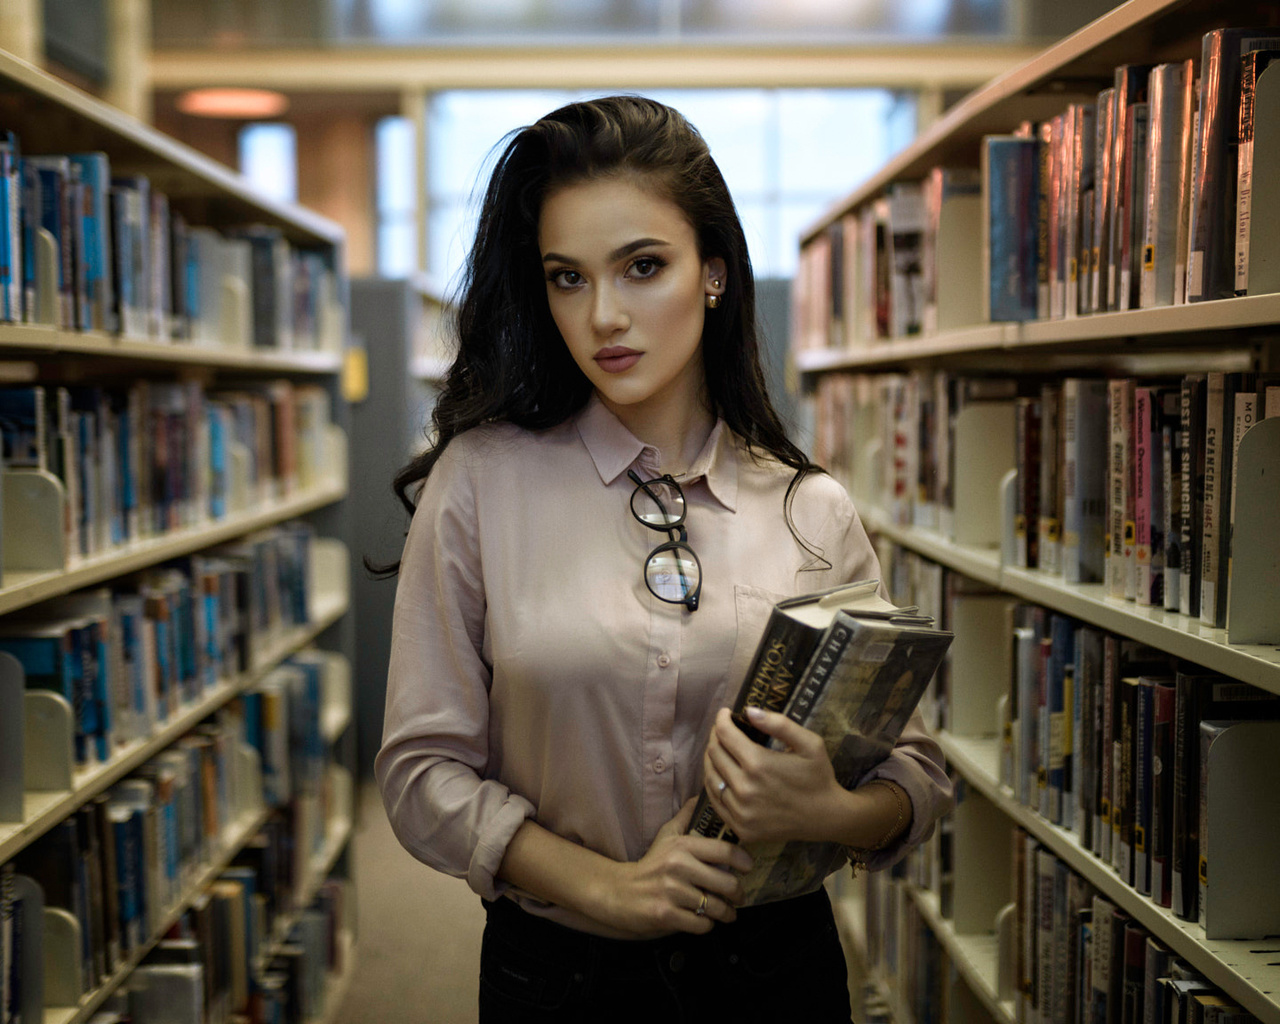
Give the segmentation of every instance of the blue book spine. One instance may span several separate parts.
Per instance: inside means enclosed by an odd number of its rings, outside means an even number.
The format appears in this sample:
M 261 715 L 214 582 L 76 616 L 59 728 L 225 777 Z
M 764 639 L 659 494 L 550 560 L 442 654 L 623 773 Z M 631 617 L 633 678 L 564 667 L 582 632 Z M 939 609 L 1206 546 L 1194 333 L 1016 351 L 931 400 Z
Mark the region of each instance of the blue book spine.
M 22 246 L 22 274 L 23 322 L 34 322 L 37 314 L 36 236 L 40 225 L 41 193 L 40 177 L 34 165 L 25 159 L 20 162 L 21 193 L 20 230 Z
M 988 194 L 987 221 L 990 319 L 994 322 L 1036 319 L 1038 298 L 1037 207 L 1039 192 L 1039 142 L 1035 139 L 1006 136 L 985 138 L 986 178 L 984 185 Z
M 226 513 L 227 471 L 226 462 L 227 440 L 225 426 L 225 414 L 223 409 L 212 403 L 207 407 L 207 415 L 209 431 L 210 492 L 209 515 L 215 519 L 222 519 Z
M 110 173 L 108 156 L 104 153 L 95 152 L 70 155 L 71 163 L 77 167 L 84 190 L 84 247 L 85 288 L 89 317 L 88 323 L 94 330 L 113 331 L 117 330 L 110 244 Z
M 22 321 L 22 256 L 21 211 L 22 195 L 20 161 L 20 142 L 13 131 L 0 131 L 0 198 L 0 237 L 4 253 L 3 264 L 0 268 L 0 318 L 10 322 Z

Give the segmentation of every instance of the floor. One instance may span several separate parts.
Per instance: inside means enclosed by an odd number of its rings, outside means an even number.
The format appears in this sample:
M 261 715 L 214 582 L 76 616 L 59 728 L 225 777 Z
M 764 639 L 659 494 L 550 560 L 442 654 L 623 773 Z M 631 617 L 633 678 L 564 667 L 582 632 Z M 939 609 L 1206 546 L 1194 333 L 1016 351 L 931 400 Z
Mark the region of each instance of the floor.
M 462 880 L 444 876 L 415 860 L 396 842 L 373 784 L 362 785 L 353 847 L 357 913 L 356 968 L 344 1001 L 333 1020 L 337 1024 L 472 1024 L 476 1021 L 479 952 L 484 916 L 479 899 Z

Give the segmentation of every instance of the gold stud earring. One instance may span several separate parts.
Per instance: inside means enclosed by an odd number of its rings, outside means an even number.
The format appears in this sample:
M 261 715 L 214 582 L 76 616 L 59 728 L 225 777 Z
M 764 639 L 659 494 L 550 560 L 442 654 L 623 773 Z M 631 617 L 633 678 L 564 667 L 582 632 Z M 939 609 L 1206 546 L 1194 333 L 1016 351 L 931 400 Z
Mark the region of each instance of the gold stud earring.
M 720 296 L 715 294 L 709 294 L 706 298 L 706 306 L 710 309 L 716 309 L 720 304 Z

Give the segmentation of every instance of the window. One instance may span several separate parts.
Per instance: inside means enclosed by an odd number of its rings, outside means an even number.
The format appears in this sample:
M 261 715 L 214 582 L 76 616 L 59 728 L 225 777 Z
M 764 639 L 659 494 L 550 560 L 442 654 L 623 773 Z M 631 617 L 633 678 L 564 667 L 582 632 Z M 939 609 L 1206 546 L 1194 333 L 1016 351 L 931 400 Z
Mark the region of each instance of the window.
M 409 276 L 417 267 L 417 229 L 414 193 L 417 186 L 416 163 L 413 150 L 415 133 L 410 121 L 402 117 L 387 117 L 378 122 L 375 134 L 376 190 L 377 217 L 376 258 L 377 270 L 380 275 L 395 278 Z
M 794 268 L 800 232 L 838 198 L 850 191 L 912 137 L 914 129 L 914 99 L 883 90 L 737 89 L 729 90 L 650 90 L 647 95 L 678 108 L 704 135 L 739 208 L 757 277 L 790 277 Z M 447 283 L 455 282 L 474 231 L 476 209 L 503 136 L 563 104 L 589 95 L 563 92 L 450 91 L 434 95 L 428 106 L 428 270 Z M 380 185 L 380 225 L 383 199 Z
M 291 125 L 279 123 L 255 123 L 242 129 L 238 139 L 240 170 L 248 179 L 252 187 L 268 198 L 282 202 L 292 203 L 297 201 L 297 176 L 296 133 Z

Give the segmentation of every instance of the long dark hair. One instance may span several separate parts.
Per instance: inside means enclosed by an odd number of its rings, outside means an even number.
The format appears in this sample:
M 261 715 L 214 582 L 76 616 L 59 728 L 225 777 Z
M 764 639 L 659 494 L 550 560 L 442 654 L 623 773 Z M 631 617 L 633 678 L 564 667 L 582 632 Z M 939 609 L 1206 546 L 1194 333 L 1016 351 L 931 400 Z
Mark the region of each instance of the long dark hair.
M 432 415 L 432 444 L 397 473 L 392 487 L 411 514 L 419 487 L 454 436 L 485 422 L 505 421 L 534 431 L 559 424 L 584 407 L 593 388 L 573 360 L 550 314 L 538 240 L 539 220 L 544 199 L 555 188 L 608 175 L 631 174 L 679 207 L 695 230 L 701 259 L 720 258 L 726 263 L 725 291 L 718 309 L 706 315 L 701 347 L 711 413 L 723 418 L 757 458 L 765 453 L 797 471 L 786 494 L 785 513 L 794 534 L 789 505 L 804 474 L 820 469 L 790 440 L 769 398 L 759 358 L 753 276 L 745 236 L 727 186 L 701 135 L 677 110 L 639 96 L 614 96 L 566 105 L 510 135 L 490 177 L 456 305 L 457 352 Z M 797 536 L 811 554 L 822 557 Z

